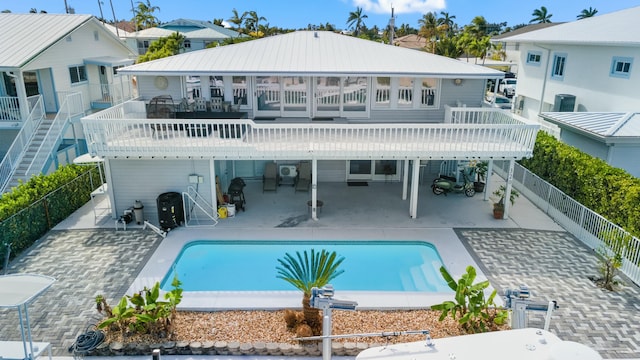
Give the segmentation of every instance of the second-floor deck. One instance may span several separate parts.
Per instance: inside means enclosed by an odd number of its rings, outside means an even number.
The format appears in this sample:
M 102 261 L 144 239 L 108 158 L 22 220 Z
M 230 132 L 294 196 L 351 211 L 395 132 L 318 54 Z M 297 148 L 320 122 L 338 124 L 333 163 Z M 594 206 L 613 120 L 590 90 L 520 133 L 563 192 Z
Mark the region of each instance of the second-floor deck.
M 308 122 L 302 123 L 260 122 L 249 119 L 146 119 L 145 103 L 132 101 L 86 117 L 82 119 L 90 152 L 101 157 L 156 158 L 205 158 L 239 160 L 274 159 L 459 159 L 519 159 L 532 156 L 538 125 L 499 109 L 473 108 L 448 108 L 442 124 L 402 123 L 348 123 L 326 123 Z

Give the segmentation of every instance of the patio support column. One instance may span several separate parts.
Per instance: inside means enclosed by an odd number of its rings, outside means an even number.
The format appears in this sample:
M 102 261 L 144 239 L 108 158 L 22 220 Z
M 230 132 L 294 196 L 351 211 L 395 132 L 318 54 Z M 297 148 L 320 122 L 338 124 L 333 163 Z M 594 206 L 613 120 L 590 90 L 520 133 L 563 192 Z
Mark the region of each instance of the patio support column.
M 405 160 L 404 161 L 403 182 L 402 199 L 403 200 L 407 200 L 408 184 L 409 164 L 409 160 L 407 159 Z
M 505 198 L 504 203 L 504 212 L 503 219 L 507 219 L 508 217 L 511 204 L 510 199 L 510 195 L 512 190 L 512 186 L 514 169 L 515 160 L 509 160 L 509 166 L 504 195 Z
M 215 170 L 215 162 L 213 158 L 212 157 L 209 161 L 210 176 L 210 180 L 212 204 L 214 214 L 210 214 L 214 217 L 217 216 L 216 208 L 217 209 L 218 208 L 217 195 L 216 173 Z
M 106 157 L 103 162 L 104 168 L 104 179 L 100 179 L 101 182 L 104 181 L 104 183 L 108 184 L 107 189 L 107 195 L 109 199 L 111 206 L 111 219 L 117 219 L 117 205 L 115 202 L 114 191 L 111 171 L 110 166 L 110 160 Z M 102 166 L 99 164 L 98 162 L 98 166 Z
M 483 200 L 487 201 L 489 197 L 490 191 L 489 191 L 491 183 L 491 179 L 492 177 L 491 175 L 493 171 L 493 160 L 489 160 L 488 163 L 487 170 L 485 178 L 486 183 L 485 186 L 484 196 Z
M 409 210 L 410 217 L 414 219 L 417 218 L 418 193 L 419 187 L 419 175 L 420 159 L 414 159 L 413 163 L 411 187 L 410 212 Z
M 22 71 L 16 71 L 12 72 L 7 72 L 8 75 L 14 77 L 17 95 L 19 104 L 19 108 L 21 117 L 21 120 L 27 119 L 29 115 L 30 111 L 27 96 L 26 90 L 24 82 Z
M 312 162 L 312 173 L 311 171 L 312 179 L 311 185 L 312 193 L 311 205 L 312 219 L 317 222 L 317 165 L 317 159 L 313 157 Z

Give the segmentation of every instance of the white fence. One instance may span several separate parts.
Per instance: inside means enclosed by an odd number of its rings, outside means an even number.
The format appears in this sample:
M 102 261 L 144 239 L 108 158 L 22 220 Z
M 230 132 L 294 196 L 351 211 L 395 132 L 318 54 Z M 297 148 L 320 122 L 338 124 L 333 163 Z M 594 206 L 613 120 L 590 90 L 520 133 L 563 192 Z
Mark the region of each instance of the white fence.
M 520 165 L 516 163 L 513 178 L 513 186 L 560 225 L 589 247 L 593 249 L 599 249 L 607 246 L 605 239 L 630 239 L 626 249 L 620 249 L 624 260 L 620 271 L 637 284 L 640 284 L 640 240 L 598 214 L 587 208 L 558 189 Z M 501 177 L 506 178 L 508 170 L 508 162 L 496 161 L 493 168 Z

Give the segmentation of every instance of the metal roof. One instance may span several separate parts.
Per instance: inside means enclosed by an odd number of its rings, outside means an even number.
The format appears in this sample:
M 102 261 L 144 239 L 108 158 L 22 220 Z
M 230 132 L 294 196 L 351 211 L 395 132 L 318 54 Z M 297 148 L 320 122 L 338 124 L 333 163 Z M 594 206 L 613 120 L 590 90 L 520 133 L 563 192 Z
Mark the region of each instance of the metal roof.
M 80 26 L 93 19 L 93 15 L 57 14 L 26 14 L 0 13 L 0 42 L 2 50 L 0 54 L 0 68 L 20 68 L 51 46 L 68 35 Z
M 153 27 L 154 28 L 149 28 L 128 34 L 128 37 L 135 38 L 154 38 L 167 37 L 176 32 L 176 31 L 172 30 Z
M 640 7 L 635 7 L 607 14 L 599 15 L 587 18 L 517 35 L 504 37 L 499 41 L 508 42 L 533 43 L 564 44 L 578 44 L 616 46 L 640 46 L 640 20 Z
M 221 34 L 221 37 L 237 37 L 243 35 L 235 31 L 209 22 L 197 20 L 188 19 L 180 18 L 164 24 L 158 26 L 161 28 L 170 28 L 176 26 L 190 26 L 205 29 L 207 28 L 215 31 Z
M 192 75 L 216 73 L 220 74 L 273 75 L 303 75 L 404 76 L 453 78 L 500 78 L 504 76 L 503 72 L 424 52 L 389 45 L 325 31 L 297 31 L 289 33 L 236 44 L 194 51 L 123 68 L 119 72 L 143 75 Z
M 561 127 L 574 129 L 581 133 L 598 139 L 611 138 L 640 138 L 640 113 L 606 112 L 548 112 L 539 114 L 541 117 Z

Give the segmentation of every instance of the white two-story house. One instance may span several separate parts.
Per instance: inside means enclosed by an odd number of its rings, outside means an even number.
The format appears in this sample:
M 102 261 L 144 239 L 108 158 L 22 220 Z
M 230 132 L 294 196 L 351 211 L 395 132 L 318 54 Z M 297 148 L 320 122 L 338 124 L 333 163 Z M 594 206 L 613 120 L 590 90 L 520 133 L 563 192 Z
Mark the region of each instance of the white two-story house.
M 224 190 L 232 178 L 262 179 L 266 163 L 276 162 L 283 176 L 293 174 L 301 163 L 308 163 L 312 179 L 308 189 L 313 205 L 324 182 L 371 181 L 396 181 L 404 183 L 403 198 L 408 196 L 409 216 L 417 217 L 418 179 L 421 166 L 446 160 L 498 159 L 513 160 L 531 156 L 538 125 L 502 110 L 482 107 L 487 81 L 501 79 L 503 72 L 424 52 L 387 45 L 330 32 L 299 31 L 247 42 L 186 53 L 122 68 L 122 73 L 136 76 L 140 98 L 85 117 L 82 121 L 91 153 L 104 159 L 110 195 L 116 214 L 120 214 L 136 200 L 141 200 L 150 219 L 154 219 L 156 198 L 163 192 L 184 192 L 193 177 L 201 193 L 199 197 L 215 204 L 217 200 L 216 177 Z M 198 96 L 189 100 L 195 89 Z
M 118 73 L 118 68 L 133 64 L 135 53 L 92 15 L 58 14 L 23 14 L 1 13 L 0 18 L 0 154 L 0 193 L 35 174 L 46 173 L 57 165 L 70 162 L 76 154 L 85 152 L 82 129 L 79 123 L 79 117 L 92 110 L 105 108 L 132 98 L 134 89 L 130 76 Z M 68 144 L 68 152 L 59 153 L 58 149 Z
M 640 154 L 640 128 L 634 114 L 640 110 L 640 98 L 637 93 L 640 86 L 640 73 L 637 68 L 637 63 L 640 58 L 640 7 L 628 9 L 562 24 L 538 30 L 506 37 L 499 40 L 518 47 L 520 52 L 515 112 L 533 120 L 540 118 L 560 127 L 562 140 L 592 155 L 608 161 L 611 165 L 625 169 L 635 176 L 640 176 L 640 168 L 636 160 Z M 564 112 L 577 112 L 571 116 Z

